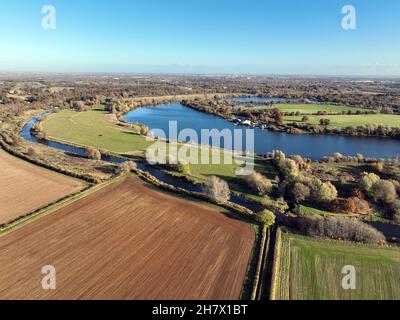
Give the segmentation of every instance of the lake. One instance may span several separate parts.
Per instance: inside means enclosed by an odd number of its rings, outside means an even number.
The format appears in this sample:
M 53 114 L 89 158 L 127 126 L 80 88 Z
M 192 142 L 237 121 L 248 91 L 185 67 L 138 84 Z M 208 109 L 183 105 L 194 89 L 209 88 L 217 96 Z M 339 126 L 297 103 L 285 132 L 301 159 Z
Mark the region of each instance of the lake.
M 369 137 L 354 137 L 334 135 L 314 135 L 310 134 L 294 135 L 283 133 L 277 133 L 261 129 L 255 128 L 254 133 L 255 152 L 259 154 L 264 154 L 272 150 L 276 149 L 284 151 L 287 155 L 300 155 L 316 160 L 334 153 L 339 152 L 345 155 L 352 156 L 360 153 L 367 157 L 386 158 L 400 156 L 400 141 L 395 139 L 389 139 Z M 178 131 L 188 128 L 194 129 L 200 138 L 202 129 L 216 129 L 220 130 L 227 129 L 231 130 L 238 129 L 248 129 L 250 127 L 238 126 L 222 118 L 186 107 L 179 103 L 173 103 L 135 109 L 127 114 L 124 119 L 128 122 L 144 124 L 151 129 L 160 129 L 164 131 L 169 139 L 169 121 L 177 121 Z

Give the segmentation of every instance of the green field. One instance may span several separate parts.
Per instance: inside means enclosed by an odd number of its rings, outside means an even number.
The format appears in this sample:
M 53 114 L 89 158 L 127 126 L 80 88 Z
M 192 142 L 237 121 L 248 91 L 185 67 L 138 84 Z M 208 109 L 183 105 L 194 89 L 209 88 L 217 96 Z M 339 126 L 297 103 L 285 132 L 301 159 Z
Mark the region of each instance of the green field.
M 377 114 L 375 115 L 333 115 L 313 116 L 309 116 L 309 120 L 306 123 L 315 125 L 320 124 L 320 119 L 329 119 L 331 122 L 328 127 L 347 127 L 351 126 L 374 125 L 396 126 L 400 126 L 400 115 Z M 289 124 L 297 122 L 302 122 L 302 116 L 287 116 L 283 118 L 285 123 Z
M 262 107 L 268 109 L 272 108 L 276 108 L 283 112 L 299 112 L 302 114 L 310 114 L 308 115 L 316 114 L 320 111 L 324 112 L 333 113 L 338 113 L 346 112 L 350 111 L 354 113 L 358 111 L 364 112 L 368 110 L 364 109 L 351 107 L 322 104 L 278 104 L 271 107 Z
M 155 142 L 150 141 L 146 141 L 146 137 L 135 134 L 127 128 L 120 127 L 106 118 L 107 113 L 101 110 L 97 110 L 82 112 L 77 112 L 69 110 L 64 110 L 60 112 L 50 115 L 43 125 L 45 133 L 51 138 L 75 144 L 94 147 L 95 148 L 102 149 L 117 153 L 125 153 L 134 154 L 143 157 L 146 149 Z M 234 178 L 237 164 L 224 164 L 224 158 L 222 153 L 221 155 L 221 164 L 205 164 L 191 165 L 191 172 L 194 177 L 204 180 L 207 175 L 216 175 L 227 178 Z M 220 151 L 212 151 L 215 153 L 221 153 Z M 201 156 L 201 152 L 199 152 L 199 157 Z
M 291 234 L 282 234 L 282 247 L 278 277 L 277 299 L 284 300 L 361 300 L 400 299 L 400 249 L 396 248 L 375 247 L 332 241 L 309 238 Z M 343 290 L 342 285 L 342 280 L 344 276 L 341 272 L 345 265 L 353 265 L 356 270 L 356 290 Z

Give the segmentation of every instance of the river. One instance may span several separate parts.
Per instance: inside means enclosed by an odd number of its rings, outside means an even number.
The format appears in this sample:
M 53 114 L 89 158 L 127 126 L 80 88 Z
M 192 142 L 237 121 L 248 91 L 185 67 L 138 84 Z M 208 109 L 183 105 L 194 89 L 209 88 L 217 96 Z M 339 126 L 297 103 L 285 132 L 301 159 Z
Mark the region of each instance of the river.
M 358 153 L 362 153 L 365 157 L 384 158 L 395 157 L 400 155 L 400 140 L 392 139 L 369 137 L 355 137 L 335 135 L 321 135 L 307 134 L 295 135 L 283 133 L 278 133 L 256 128 L 254 130 L 254 151 L 258 154 L 264 154 L 272 150 L 281 150 L 290 155 L 299 155 L 316 160 L 320 159 L 324 156 L 332 155 L 336 152 L 350 156 L 354 156 Z M 227 129 L 232 132 L 236 129 L 246 130 L 250 127 L 236 125 L 222 118 L 186 107 L 179 103 L 172 104 L 163 104 L 155 106 L 138 108 L 128 113 L 124 118 L 127 122 L 144 124 L 151 129 L 160 129 L 164 131 L 167 138 L 175 138 L 169 134 L 169 121 L 177 121 L 178 131 L 189 128 L 194 130 L 199 138 L 201 135 L 201 129 L 216 129 L 220 130 Z M 241 143 L 244 151 L 246 144 L 246 137 L 243 130 Z M 210 141 L 206 142 L 202 141 L 205 144 L 211 144 L 219 147 L 219 141 Z M 225 147 L 225 141 L 221 141 L 220 147 Z

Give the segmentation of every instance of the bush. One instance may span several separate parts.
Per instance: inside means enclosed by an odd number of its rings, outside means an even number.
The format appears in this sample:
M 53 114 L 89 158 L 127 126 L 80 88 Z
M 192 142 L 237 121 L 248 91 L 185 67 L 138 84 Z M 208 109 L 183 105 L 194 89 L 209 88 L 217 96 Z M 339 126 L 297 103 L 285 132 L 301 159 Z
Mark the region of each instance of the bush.
M 368 202 L 363 199 L 355 197 L 351 197 L 345 200 L 341 201 L 338 201 L 335 206 L 335 212 L 345 212 L 355 214 L 366 215 L 370 214 L 371 210 L 370 206 L 369 206 Z
M 101 160 L 101 154 L 99 150 L 92 148 L 86 148 L 85 151 L 86 154 L 89 159 L 97 160 Z
M 270 180 L 261 174 L 257 172 L 254 171 L 253 173 L 244 177 L 244 180 L 248 187 L 259 194 L 260 195 L 265 195 L 269 193 L 272 189 L 272 184 Z
M 203 192 L 212 199 L 218 202 L 225 202 L 229 201 L 230 197 L 230 192 L 229 185 L 223 180 L 215 176 L 210 176 L 206 182 L 203 186 Z
M 392 206 L 393 216 L 393 221 L 399 224 L 400 224 L 400 200 L 396 200 L 393 204 Z
M 316 178 L 313 178 L 310 183 L 311 197 L 313 201 L 327 203 L 332 201 L 336 199 L 338 194 L 338 193 L 334 185 L 333 186 L 331 182 L 326 182 L 324 183 L 320 180 Z
M 270 227 L 275 224 L 275 216 L 273 212 L 268 210 L 263 210 L 263 211 L 259 213 L 256 217 L 256 221 L 267 227 Z
M 381 243 L 385 241 L 384 235 L 365 223 L 345 219 L 333 218 L 312 217 L 310 218 L 302 218 L 299 223 L 300 230 L 309 236 L 330 239 L 358 242 L 373 244 L 371 243 Z
M 305 200 L 309 199 L 311 193 L 310 188 L 302 183 L 298 182 L 294 184 L 292 191 L 292 195 L 294 199 L 297 203 L 299 203 Z
M 377 175 L 373 173 L 366 173 L 364 172 L 361 179 L 359 184 L 361 189 L 367 193 L 369 194 L 371 192 L 373 185 L 380 181 L 380 177 Z
M 181 173 L 186 175 L 190 175 L 191 174 L 191 170 L 190 165 L 189 163 L 181 163 L 181 162 L 176 165 L 176 171 L 177 171 Z
M 133 161 L 126 161 L 128 162 L 121 163 L 118 168 L 117 173 L 120 174 L 131 171 L 132 170 L 137 168 L 137 164 Z
M 397 195 L 395 187 L 392 182 L 391 182 L 387 180 L 380 180 L 380 181 L 374 184 L 372 188 L 370 193 L 374 200 L 374 201 L 381 202 L 388 204 L 394 203 L 397 197 Z
M 29 147 L 27 151 L 28 156 L 32 157 L 33 156 L 36 154 L 36 150 L 32 147 Z

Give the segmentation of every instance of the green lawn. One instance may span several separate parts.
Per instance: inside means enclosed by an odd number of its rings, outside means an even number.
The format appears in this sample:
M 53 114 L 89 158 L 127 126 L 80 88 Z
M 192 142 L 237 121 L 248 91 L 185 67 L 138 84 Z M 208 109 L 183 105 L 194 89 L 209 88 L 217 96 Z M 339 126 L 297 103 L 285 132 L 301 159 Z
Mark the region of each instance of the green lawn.
M 316 114 L 320 111 L 324 111 L 330 113 L 338 113 L 346 112 L 350 111 L 354 113 L 358 111 L 364 112 L 368 110 L 364 109 L 351 107 L 331 105 L 325 104 L 278 104 L 272 107 L 263 107 L 268 109 L 272 108 L 276 108 L 284 112 L 299 112 L 302 114 Z
M 374 300 L 385 299 L 400 299 L 400 248 L 374 247 L 341 242 L 308 238 L 291 234 L 282 234 L 282 247 L 278 277 L 277 299 L 308 300 L 361 300 L 370 299 Z M 356 290 L 343 290 L 342 285 L 342 268 L 347 265 L 353 265 L 356 270 Z
M 50 115 L 44 123 L 44 129 L 49 137 L 68 142 L 81 145 L 89 146 L 118 153 L 132 153 L 143 156 L 146 149 L 155 142 L 147 141 L 145 137 L 134 134 L 126 128 L 120 127 L 106 119 L 106 112 L 100 110 L 96 110 L 84 112 L 77 112 L 69 110 L 64 110 L 60 112 Z M 231 178 L 235 177 L 235 171 L 238 166 L 233 159 L 232 164 L 225 164 L 223 153 L 219 164 L 213 164 L 211 161 L 211 152 L 209 164 L 203 164 L 191 165 L 191 172 L 194 177 L 203 180 L 206 176 L 213 175 L 217 175 L 226 178 Z M 212 151 L 215 154 L 221 153 L 220 151 Z M 201 151 L 197 153 L 201 158 Z
M 320 124 L 320 118 L 330 119 L 331 123 L 330 123 L 329 127 L 346 127 L 350 126 L 373 125 L 400 126 L 400 115 L 375 114 L 377 115 L 336 115 L 314 116 L 309 116 L 309 121 L 306 123 L 313 124 Z M 302 122 L 302 116 L 288 116 L 284 118 L 284 122 L 287 123 Z

